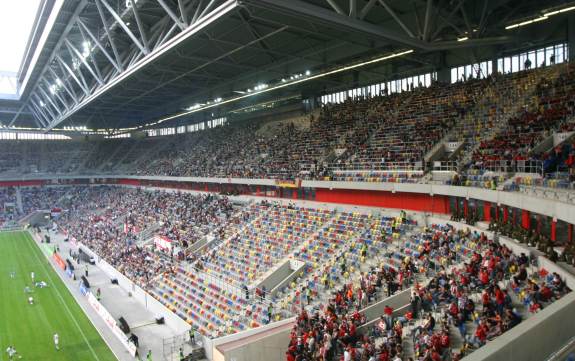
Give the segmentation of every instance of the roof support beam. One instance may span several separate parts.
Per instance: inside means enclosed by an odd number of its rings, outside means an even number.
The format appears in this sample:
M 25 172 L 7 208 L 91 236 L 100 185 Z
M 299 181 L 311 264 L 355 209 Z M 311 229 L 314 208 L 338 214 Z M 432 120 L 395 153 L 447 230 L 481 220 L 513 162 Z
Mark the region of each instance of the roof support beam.
M 46 92 L 42 87 L 43 86 L 38 85 L 37 89 L 41 92 L 45 99 L 47 99 L 48 103 L 52 106 L 57 114 L 60 115 L 62 114 L 62 110 L 60 108 L 54 101 Z
M 183 24 L 187 27 L 189 25 L 188 20 L 187 11 L 184 4 L 184 0 L 178 0 L 178 5 L 180 12 Z
M 75 72 L 59 55 L 56 59 L 64 74 L 69 74 L 84 92 L 85 96 L 66 112 L 59 117 L 54 117 L 46 128 L 49 130 L 77 112 L 88 104 L 132 75 L 145 66 L 151 63 L 168 51 L 176 47 L 211 24 L 237 8 L 238 4 L 237 0 L 225 0 L 215 7 L 216 0 L 207 5 L 214 8 L 207 12 L 207 7 L 202 10 L 205 15 L 200 16 L 197 21 L 191 24 L 184 30 L 175 35 L 165 36 L 159 40 L 164 42 L 155 46 L 153 51 L 146 53 L 142 51 L 142 44 L 130 47 L 129 51 L 122 55 L 126 64 L 125 69 L 111 77 L 109 72 L 103 77 L 108 80 L 103 84 L 95 82 L 91 89 L 83 80 L 81 71 Z M 96 5 L 110 44 L 114 51 L 113 39 L 103 11 L 105 7 L 117 21 L 119 16 L 105 0 L 95 0 Z M 155 32 L 152 37 L 162 31 L 162 21 L 169 21 L 169 15 L 153 26 Z M 123 21 L 116 22 L 126 32 L 127 26 Z M 138 41 L 132 32 L 132 33 L 131 39 Z M 80 25 L 86 32 L 87 26 Z M 119 54 L 115 53 L 116 59 L 120 59 Z M 124 69 L 122 62 L 117 61 L 118 65 L 122 64 L 122 69 Z M 194 5 L 190 2 L 189 7 Z
M 429 38 L 429 34 L 431 18 L 431 14 L 433 7 L 433 0 L 427 0 L 426 7 L 426 11 L 424 21 L 423 36 L 423 40 L 428 42 Z
M 101 79 L 87 62 L 84 56 L 72 45 L 68 39 L 66 39 L 65 43 L 70 53 L 75 54 L 77 58 L 81 61 L 90 73 L 96 80 L 100 85 L 104 84 L 102 79 Z
M 108 60 L 117 70 L 119 72 L 121 71 L 121 67 L 118 63 L 108 52 L 98 39 L 94 35 L 86 25 L 78 17 L 77 22 L 80 31 L 88 35 L 92 42 L 99 48 L 102 53 Z M 117 60 L 120 57 L 116 57 Z
M 210 11 L 216 3 L 216 0 L 210 0 L 210 1 L 206 7 L 203 10 L 200 14 L 198 18 L 196 20 L 200 19 Z
M 41 128 L 46 127 L 47 125 L 46 121 L 41 114 L 37 110 L 33 101 L 30 100 L 27 104 L 28 109 L 30 110 L 34 117 L 36 124 Z
M 85 82 L 81 81 L 80 80 L 68 65 L 62 60 L 60 56 L 56 56 L 56 58 L 58 62 L 69 74 L 76 82 L 84 92 L 87 96 L 89 94 L 89 90 L 86 85 Z
M 8 127 L 11 127 L 15 122 L 24 109 L 27 105 L 26 103 L 22 103 L 22 104 L 19 109 L 15 114 L 11 120 L 10 121 L 8 125 Z
M 338 14 L 343 15 L 344 15 L 344 13 L 342 9 L 339 6 L 334 0 L 326 0 L 327 2 Z
M 370 36 L 374 38 L 380 38 L 414 48 L 428 51 L 432 51 L 498 44 L 509 42 L 513 40 L 511 37 L 507 36 L 492 38 L 474 39 L 463 42 L 453 42 L 449 41 L 441 42 L 426 42 L 414 37 L 410 37 L 395 33 L 376 25 L 357 19 L 350 18 L 349 16 L 337 14 L 330 10 L 299 0 L 243 0 L 247 5 L 255 7 L 262 8 L 283 14 L 290 15 L 299 19 L 304 18 L 317 23 L 321 23 L 329 25 L 336 25 L 345 29 Z M 384 0 L 380 0 L 380 3 L 387 5 Z
M 349 8 L 350 6 L 349 12 L 349 16 L 353 18 L 356 18 L 357 16 L 357 1 L 355 0 L 349 0 Z
M 200 16 L 201 11 L 203 3 L 204 0 L 199 0 L 196 10 L 192 18 L 191 23 L 193 23 L 197 21 L 197 20 Z
M 139 12 L 139 11 L 134 0 L 130 0 L 131 8 L 134 14 L 134 15 L 139 32 L 142 39 L 142 42 L 144 47 L 148 52 L 150 51 L 147 37 L 145 29 L 140 17 Z
M 136 45 L 144 54 L 148 54 L 149 52 L 142 44 L 140 41 L 132 32 L 122 19 L 107 2 L 106 0 L 96 0 L 96 3 L 100 2 L 108 11 L 124 31 Z
M 60 101 L 60 103 L 67 109 L 65 110 L 69 110 L 69 106 L 67 102 L 63 99 L 57 90 L 55 89 L 56 90 L 50 92 Z M 48 82 L 43 76 L 41 80 L 43 82 L 48 89 L 50 89 L 50 87 Z
M 30 98 L 34 98 L 37 102 L 36 106 L 39 106 L 39 111 L 48 119 L 52 119 L 57 118 L 57 117 L 47 105 L 36 93 L 32 93 Z
M 408 35 L 413 38 L 415 37 L 413 33 L 397 15 L 393 9 L 383 0 L 379 0 L 380 3 L 392 17 Z
M 174 22 L 181 30 L 185 29 L 185 25 L 179 18 L 172 10 L 164 1 L 165 0 L 156 0 L 164 10 Z
M 102 8 L 101 3 L 97 0 L 95 2 L 99 14 L 111 48 L 113 52 L 116 59 L 116 66 L 119 72 L 123 71 L 122 59 L 119 54 L 117 47 L 113 38 L 111 35 L 109 26 Z M 86 30 L 88 28 L 82 23 L 85 27 Z
M 50 66 L 48 69 L 56 83 L 60 80 L 60 82 L 65 91 L 66 91 L 75 104 L 77 104 L 78 100 L 77 95 L 73 92 L 69 86 L 67 81 L 65 80 L 61 80 L 59 76 L 56 73 Z
M 364 6 L 360 12 L 359 17 L 360 20 L 363 20 L 367 15 L 373 7 L 377 2 L 379 0 L 369 0 L 369 2 Z

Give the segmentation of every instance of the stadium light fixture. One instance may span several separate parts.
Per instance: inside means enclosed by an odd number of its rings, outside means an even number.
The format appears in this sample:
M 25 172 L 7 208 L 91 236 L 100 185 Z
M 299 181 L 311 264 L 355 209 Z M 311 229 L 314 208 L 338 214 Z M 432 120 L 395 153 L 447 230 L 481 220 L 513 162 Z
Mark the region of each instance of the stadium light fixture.
M 557 10 L 556 10 L 549 12 L 545 12 L 544 15 L 545 16 L 549 17 L 550 16 L 556 15 L 562 13 L 568 12 L 574 10 L 575 10 L 575 6 L 572 6 L 565 8 Z
M 466 36 L 458 38 L 457 37 L 457 41 L 460 42 L 466 41 L 470 38 Z
M 548 16 L 545 15 L 534 19 L 529 20 L 514 24 L 510 25 L 505 27 L 506 30 L 509 30 L 524 26 L 534 23 L 546 20 L 548 19 Z
M 575 10 L 575 5 L 572 5 L 561 9 L 557 9 L 548 11 L 543 11 L 541 16 L 528 20 L 510 25 L 505 27 L 506 30 L 511 30 L 520 27 L 532 24 L 538 22 L 546 20 L 550 17 L 556 15 L 568 12 Z
M 135 128 L 140 129 L 157 125 L 167 121 L 208 109 L 217 106 L 234 102 L 253 96 L 284 88 L 297 84 L 321 78 L 335 74 L 351 70 L 384 61 L 403 56 L 415 52 L 411 49 L 379 57 L 369 60 L 340 67 L 305 77 L 301 73 L 299 78 L 291 77 L 292 81 L 279 83 L 273 86 L 267 86 L 263 89 L 259 90 L 255 90 L 247 89 L 248 93 L 223 100 L 220 102 L 212 104 L 207 104 L 203 106 L 165 117 L 153 122 L 145 124 Z

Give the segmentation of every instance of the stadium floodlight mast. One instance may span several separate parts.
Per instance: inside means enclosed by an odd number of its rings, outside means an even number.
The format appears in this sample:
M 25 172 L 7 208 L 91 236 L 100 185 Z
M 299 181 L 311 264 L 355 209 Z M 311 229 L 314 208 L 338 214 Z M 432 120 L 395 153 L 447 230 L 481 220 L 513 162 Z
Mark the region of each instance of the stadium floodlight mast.
M 276 85 L 262 88 L 259 90 L 252 90 L 245 94 L 220 101 L 220 102 L 208 104 L 201 106 L 197 104 L 183 112 L 168 116 L 160 119 L 154 122 L 145 124 L 136 128 L 140 129 L 160 124 L 166 121 L 174 119 L 211 108 L 225 104 L 235 102 L 246 98 L 276 90 L 294 85 L 354 69 L 406 55 L 415 52 L 411 49 L 376 58 L 358 63 L 352 64 L 329 70 L 306 77 L 299 77 L 292 80 L 286 80 L 282 79 L 282 82 Z

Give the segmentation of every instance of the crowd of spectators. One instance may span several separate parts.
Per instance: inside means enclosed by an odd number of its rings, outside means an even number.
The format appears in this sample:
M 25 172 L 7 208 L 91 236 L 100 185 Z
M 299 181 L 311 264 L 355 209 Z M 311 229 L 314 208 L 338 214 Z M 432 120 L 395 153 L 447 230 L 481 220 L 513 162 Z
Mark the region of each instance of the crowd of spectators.
M 565 71 L 558 74 L 557 79 L 544 77 L 539 80 L 532 98 L 520 109 L 518 113 L 509 120 L 506 128 L 491 139 L 483 140 L 473 157 L 474 167 L 483 167 L 494 170 L 513 171 L 517 170 L 530 173 L 543 173 L 543 168 L 550 169 L 553 153 L 545 154 L 534 154 L 533 148 L 553 132 L 571 127 L 572 118 L 574 114 L 574 103 L 573 92 L 575 85 L 575 68 L 567 66 Z M 539 172 L 534 171 L 534 164 L 540 164 L 543 160 L 545 167 L 540 167 Z
M 167 269 L 174 257 L 183 258 L 188 247 L 224 223 L 233 212 L 233 206 L 227 198 L 207 194 L 197 195 L 189 193 L 166 192 L 124 188 L 97 186 L 99 187 L 80 188 L 67 194 L 69 204 L 58 221 L 58 226 L 66 233 L 68 237 L 84 244 L 127 276 L 145 287 L 153 278 Z M 150 227 L 154 227 L 154 233 L 168 238 L 172 243 L 171 253 L 165 254 L 152 245 L 144 246 L 138 235 Z
M 429 263 L 435 262 L 434 254 L 441 253 L 448 262 L 443 262 L 436 273 L 426 272 L 430 277 L 424 286 L 418 283 L 413 284 L 408 310 L 399 314 L 387 305 L 380 319 L 369 331 L 362 326 L 366 320 L 360 309 L 362 305 L 353 285 L 346 285 L 336 292 L 325 308 L 312 313 L 302 308 L 291 334 L 291 340 L 286 355 L 288 360 L 358 360 L 380 360 L 384 361 L 415 360 L 435 361 L 446 360 L 457 360 L 518 324 L 531 313 L 536 313 L 548 304 L 561 297 L 569 290 L 557 274 L 550 275 L 544 270 L 528 274 L 529 260 L 524 254 L 516 255 L 508 248 L 478 232 L 456 231 L 452 226 L 434 225 L 422 235 L 425 242 L 413 264 L 429 270 Z M 402 265 L 415 271 L 420 267 L 407 266 L 412 260 L 407 258 Z

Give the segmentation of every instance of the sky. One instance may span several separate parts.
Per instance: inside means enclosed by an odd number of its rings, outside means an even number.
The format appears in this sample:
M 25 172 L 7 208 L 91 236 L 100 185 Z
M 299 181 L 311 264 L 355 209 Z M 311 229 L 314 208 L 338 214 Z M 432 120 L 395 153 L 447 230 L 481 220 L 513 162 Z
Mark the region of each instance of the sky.
M 0 0 L 0 71 L 18 72 L 26 46 L 40 2 L 40 0 Z

